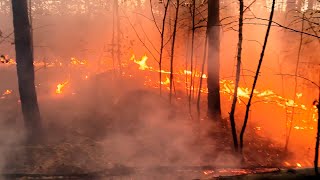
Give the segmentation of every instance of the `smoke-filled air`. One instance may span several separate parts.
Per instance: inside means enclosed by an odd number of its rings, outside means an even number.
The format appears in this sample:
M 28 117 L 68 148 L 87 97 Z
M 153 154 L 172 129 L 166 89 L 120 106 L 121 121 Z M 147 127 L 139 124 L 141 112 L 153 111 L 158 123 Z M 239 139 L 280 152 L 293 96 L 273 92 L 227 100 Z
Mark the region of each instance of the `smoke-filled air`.
M 320 0 L 0 0 L 0 179 L 87 179 L 94 180 L 117 179 L 151 180 L 178 179 L 278 179 L 319 178 L 318 164 L 320 133 L 319 113 L 320 101 Z

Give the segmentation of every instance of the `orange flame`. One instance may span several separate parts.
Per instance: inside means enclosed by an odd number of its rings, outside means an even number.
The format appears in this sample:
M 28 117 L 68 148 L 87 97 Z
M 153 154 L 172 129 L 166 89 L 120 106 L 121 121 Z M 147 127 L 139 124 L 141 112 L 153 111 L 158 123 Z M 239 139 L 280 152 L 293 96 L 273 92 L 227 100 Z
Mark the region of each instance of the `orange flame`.
M 55 92 L 57 94 L 62 94 L 62 89 L 66 86 L 64 85 L 68 84 L 68 81 L 65 82 L 57 85 L 57 88 Z
M 162 81 L 161 84 L 165 85 L 170 84 L 170 80 L 167 76 L 166 78 L 166 81 Z
M 146 63 L 148 59 L 148 57 L 146 55 L 142 56 L 141 60 L 137 60 L 135 59 L 135 55 L 131 55 L 133 56 L 129 59 L 131 60 L 135 62 L 135 63 L 139 65 L 139 70 L 144 70 L 149 69 L 149 67 Z
M 83 65 L 87 64 L 87 61 L 85 60 L 80 60 L 73 57 L 71 59 L 71 64 L 76 65 Z
M 12 90 L 8 90 L 8 89 L 1 95 L 8 95 L 12 93 Z

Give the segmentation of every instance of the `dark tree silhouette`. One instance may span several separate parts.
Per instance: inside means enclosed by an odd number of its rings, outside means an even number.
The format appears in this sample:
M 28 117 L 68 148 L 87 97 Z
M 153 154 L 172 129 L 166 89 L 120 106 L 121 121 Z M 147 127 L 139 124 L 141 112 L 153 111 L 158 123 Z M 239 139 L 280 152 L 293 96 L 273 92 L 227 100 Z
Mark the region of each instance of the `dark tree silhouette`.
M 319 72 L 319 76 L 318 93 L 318 99 L 317 103 L 315 100 L 314 104 L 318 104 L 316 105 L 318 112 L 318 116 L 317 127 L 317 131 L 315 147 L 315 152 L 314 163 L 314 167 L 316 175 L 319 175 L 318 165 L 319 153 L 320 130 L 320 74 Z
M 219 62 L 220 40 L 220 33 L 219 10 L 219 0 L 209 0 L 208 3 L 208 21 L 207 25 L 208 41 L 208 65 L 207 63 L 208 73 L 207 83 L 208 89 L 208 115 L 212 118 L 221 118 L 220 96 L 219 71 L 219 66 L 220 66 Z
M 253 96 L 254 91 L 257 83 L 264 56 L 265 51 L 267 44 L 270 31 L 274 13 L 275 1 L 275 0 L 272 1 L 272 6 L 270 16 L 268 21 L 268 25 L 265 37 L 264 42 L 260 56 L 260 57 L 254 80 L 250 95 L 248 102 L 246 106 L 246 109 L 244 121 L 240 134 L 240 151 L 242 154 L 243 150 L 243 139 L 247 124 L 248 120 L 251 103 Z
M 177 32 L 178 16 L 179 14 L 180 0 L 177 0 L 176 3 L 176 9 L 174 23 L 174 28 L 172 38 L 171 54 L 170 57 L 170 103 L 172 100 L 173 87 L 173 83 L 174 65 L 174 54 L 176 38 Z
M 36 143 L 40 138 L 41 122 L 39 109 L 37 99 L 36 91 L 34 83 L 34 74 L 33 57 L 32 44 L 31 27 L 29 22 L 27 0 L 12 0 L 13 20 L 15 43 L 17 70 L 19 90 L 22 110 L 25 123 L 27 135 L 27 141 L 30 143 Z
M 232 132 L 234 147 L 235 151 L 238 151 L 238 142 L 236 128 L 235 119 L 234 115 L 235 115 L 236 106 L 238 98 L 238 92 L 237 90 L 239 86 L 240 77 L 241 65 L 241 54 L 242 50 L 243 30 L 243 22 L 244 8 L 244 4 L 243 0 L 239 0 L 239 24 L 238 43 L 237 63 L 236 74 L 236 78 L 234 92 L 232 105 L 230 113 L 230 121 Z

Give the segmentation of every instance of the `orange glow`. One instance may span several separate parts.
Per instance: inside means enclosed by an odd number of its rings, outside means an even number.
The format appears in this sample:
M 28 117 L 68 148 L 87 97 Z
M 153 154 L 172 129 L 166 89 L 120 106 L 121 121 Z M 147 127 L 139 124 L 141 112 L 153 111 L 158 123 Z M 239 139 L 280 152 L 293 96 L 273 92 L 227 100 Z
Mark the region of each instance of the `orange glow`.
M 203 73 L 202 78 L 206 79 L 208 77 L 206 76 L 208 75 L 204 74 Z
M 87 61 L 85 60 L 80 60 L 73 57 L 71 59 L 71 64 L 76 65 L 83 65 L 87 64 Z M 61 62 L 60 65 L 62 65 Z
M 261 127 L 255 127 L 256 130 L 259 131 L 261 130 Z
M 288 162 L 286 161 L 283 163 L 287 166 L 291 166 L 292 165 Z
M 163 82 L 162 80 L 161 84 L 165 85 L 170 84 L 170 80 L 167 76 L 166 79 L 167 80 Z
M 12 90 L 8 90 L 8 89 L 1 95 L 8 95 L 12 93 Z
M 135 63 L 139 65 L 139 70 L 144 70 L 149 69 L 149 67 L 146 63 L 148 59 L 148 57 L 146 55 L 142 56 L 143 57 L 139 60 L 136 60 L 135 57 L 135 55 L 131 55 L 133 56 L 129 59 L 131 60 L 135 62 Z
M 206 175 L 209 175 L 215 172 L 212 170 L 207 170 L 202 172 Z
M 297 167 L 301 167 L 303 166 L 299 163 L 296 163 Z
M 57 85 L 57 88 L 55 92 L 57 94 L 62 94 L 63 91 L 62 91 L 66 84 L 68 84 L 68 81 L 65 82 Z
M 302 93 L 296 93 L 296 95 L 298 98 L 298 99 L 302 97 Z

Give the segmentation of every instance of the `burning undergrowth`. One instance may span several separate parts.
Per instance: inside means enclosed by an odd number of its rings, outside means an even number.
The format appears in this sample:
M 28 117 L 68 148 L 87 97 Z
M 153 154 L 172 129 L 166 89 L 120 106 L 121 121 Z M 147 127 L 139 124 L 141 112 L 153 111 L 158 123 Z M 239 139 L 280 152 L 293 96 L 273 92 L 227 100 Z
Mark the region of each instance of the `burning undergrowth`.
M 199 167 L 210 165 L 215 168 L 233 168 L 245 166 L 253 167 L 260 166 L 299 166 L 295 163 L 285 164 L 291 157 L 276 143 L 262 138 L 259 128 L 251 123 L 246 139 L 245 158 L 243 163 L 233 152 L 230 131 L 227 119 L 221 123 L 215 123 L 205 118 L 205 109 L 201 110 L 200 124 L 193 114 L 190 115 L 184 94 L 184 81 L 185 75 L 206 78 L 205 74 L 198 72 L 192 73 L 182 69 L 175 74 L 175 94 L 173 102 L 169 104 L 168 91 L 168 86 L 170 82 L 167 71 L 161 70 L 163 90 L 161 97 L 159 92 L 158 70 L 147 65 L 146 55 L 143 60 L 136 60 L 133 55 L 130 62 L 136 64 L 123 67 L 129 68 L 120 73 L 114 70 L 106 70 L 101 73 L 96 73 L 96 70 L 90 71 L 87 67 L 86 61 L 77 61 L 73 58 L 71 65 L 65 66 L 58 62 L 36 72 L 42 75 L 37 77 L 36 83 L 43 124 L 46 134 L 45 143 L 41 145 L 32 147 L 26 147 L 21 144 L 23 135 L 23 127 L 22 120 L 19 114 L 20 108 L 16 87 L 4 90 L 0 101 L 6 105 L 1 114 L 4 119 L 10 119 L 7 115 L 15 115 L 2 126 L 8 128 L 10 132 L 22 132 L 18 134 L 10 133 L 3 136 L 13 141 L 13 146 L 6 144 L 2 147 L 9 147 L 10 156 L 6 159 L 2 159 L 5 163 L 4 171 L 9 172 L 48 173 L 54 174 L 65 173 L 77 173 L 102 171 L 120 166 L 151 169 L 157 167 L 165 167 L 170 170 L 177 168 L 184 169 L 188 166 Z M 267 100 L 274 98 L 279 99 L 274 103 L 279 105 L 286 104 L 287 100 L 270 91 L 256 91 L 256 97 Z M 221 91 L 228 99 L 233 90 L 231 81 L 221 81 L 222 87 Z M 247 97 L 247 88 L 240 89 L 239 102 Z M 32 163 L 24 164 L 28 159 L 27 157 L 31 157 Z M 205 95 L 207 89 L 203 88 L 201 92 Z M 8 122 L 15 122 L 9 127 Z M 22 153 L 27 149 L 28 154 Z M 16 72 L 12 71 L 10 76 Z M 204 171 L 197 171 L 198 174 Z M 131 66 L 134 70 L 130 71 Z M 16 112 L 12 113 L 13 108 Z

